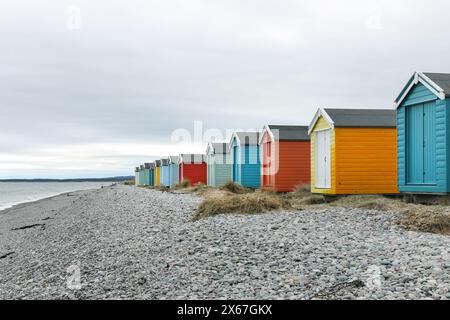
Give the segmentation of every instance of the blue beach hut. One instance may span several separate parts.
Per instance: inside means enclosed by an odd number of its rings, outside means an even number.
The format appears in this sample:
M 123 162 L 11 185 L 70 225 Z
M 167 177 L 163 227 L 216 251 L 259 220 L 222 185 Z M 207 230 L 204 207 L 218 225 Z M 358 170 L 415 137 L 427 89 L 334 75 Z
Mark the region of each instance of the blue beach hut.
M 397 111 L 397 184 L 400 192 L 417 194 L 424 193 L 440 194 L 450 192 L 450 169 L 449 164 L 450 156 L 450 74 L 416 72 L 409 80 L 395 101 L 395 107 Z
M 170 156 L 168 157 L 169 167 L 169 186 L 172 187 L 179 183 L 179 170 L 178 166 L 179 158 L 178 156 Z
M 149 186 L 150 184 L 150 163 L 146 163 L 144 164 L 144 168 L 143 175 L 144 173 L 143 181 L 143 185 L 145 186 Z
M 169 175 L 169 163 L 168 159 L 161 159 L 160 180 L 160 185 L 163 186 L 168 187 L 170 186 Z
M 139 186 L 143 186 L 144 184 L 144 176 L 145 178 L 144 171 L 145 167 L 144 165 L 140 165 L 140 169 L 139 173 L 140 171 L 139 178 Z
M 260 163 L 259 140 L 259 132 L 235 132 L 232 136 L 229 145 L 231 157 L 232 169 L 232 181 L 238 183 L 245 187 L 252 188 L 260 188 Z

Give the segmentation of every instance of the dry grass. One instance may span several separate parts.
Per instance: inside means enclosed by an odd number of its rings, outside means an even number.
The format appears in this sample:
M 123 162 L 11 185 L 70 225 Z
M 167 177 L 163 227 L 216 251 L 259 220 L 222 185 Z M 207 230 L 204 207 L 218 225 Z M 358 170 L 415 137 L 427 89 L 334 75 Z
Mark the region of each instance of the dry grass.
M 400 211 L 404 209 L 405 203 L 399 198 L 390 198 L 382 196 L 374 196 L 357 195 L 353 196 L 348 196 L 339 198 L 332 202 L 328 203 L 329 206 L 340 207 L 345 207 L 365 209 L 369 210 L 386 211 Z
M 219 188 L 203 186 L 195 186 L 187 189 L 205 198 L 194 216 L 195 220 L 219 214 L 255 214 L 278 210 L 319 210 L 333 207 L 354 208 L 401 214 L 399 225 L 408 230 L 450 235 L 450 208 L 447 204 L 449 200 L 438 197 L 433 201 L 433 205 L 427 205 L 408 203 L 408 199 L 399 197 L 369 196 L 359 195 L 340 197 L 327 203 L 322 195 L 311 194 L 308 186 L 298 186 L 293 193 L 279 194 L 270 190 L 256 191 L 244 188 L 237 184 L 231 182 L 224 186 Z
M 159 186 L 155 188 L 157 190 L 163 192 L 169 192 L 170 190 L 171 189 L 165 186 Z
M 286 204 L 279 196 L 265 192 L 258 192 L 242 194 L 234 194 L 228 191 L 221 191 L 223 192 L 214 195 L 210 194 L 200 205 L 194 217 L 195 220 L 219 214 L 233 213 L 246 214 L 254 214 L 267 212 L 284 208 Z
M 174 185 L 172 188 L 173 189 L 177 190 L 181 189 L 185 189 L 189 187 L 190 186 L 190 182 L 188 180 L 184 180 Z
M 403 218 L 398 223 L 407 230 L 424 232 L 441 234 L 446 235 L 450 235 L 450 208 L 441 206 L 434 206 L 408 205 L 413 207 L 408 209 L 408 211 L 404 214 Z
M 236 194 L 243 194 L 247 193 L 252 192 L 252 190 L 244 187 L 239 184 L 229 181 L 224 185 L 220 187 L 220 189 L 226 191 Z
M 294 193 L 309 193 L 311 192 L 311 188 L 310 184 L 302 184 L 304 185 L 299 185 L 295 187 Z
M 207 194 L 213 188 L 204 184 L 200 183 L 197 184 L 186 189 L 186 191 L 197 194 L 198 195 L 203 196 Z
M 291 207 L 295 209 L 300 210 L 306 209 L 307 206 L 316 205 L 325 203 L 323 196 L 310 193 L 310 185 L 301 185 L 296 187 L 294 191 L 280 196 L 290 203 Z

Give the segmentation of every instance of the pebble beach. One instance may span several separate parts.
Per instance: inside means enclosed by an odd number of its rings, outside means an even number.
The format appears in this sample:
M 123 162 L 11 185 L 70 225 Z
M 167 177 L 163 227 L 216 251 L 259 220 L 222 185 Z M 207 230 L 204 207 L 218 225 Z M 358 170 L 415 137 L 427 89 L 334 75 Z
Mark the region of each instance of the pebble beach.
M 191 219 L 202 198 L 189 194 L 176 194 L 120 185 L 94 190 L 73 192 L 0 211 L 0 299 L 450 299 L 450 236 L 405 231 L 397 225 L 398 215 L 369 210 L 334 208 L 318 211 L 278 212 L 256 215 L 221 215 L 196 221 Z

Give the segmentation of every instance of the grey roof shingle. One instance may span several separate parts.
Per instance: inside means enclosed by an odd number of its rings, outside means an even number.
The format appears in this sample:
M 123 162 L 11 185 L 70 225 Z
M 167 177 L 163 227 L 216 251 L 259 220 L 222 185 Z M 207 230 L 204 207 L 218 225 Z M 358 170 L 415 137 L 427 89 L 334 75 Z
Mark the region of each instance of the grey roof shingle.
M 308 126 L 298 126 L 278 125 L 267 125 L 272 132 L 276 141 L 309 141 L 310 137 L 308 134 Z
M 181 156 L 183 163 L 190 164 L 200 164 L 204 162 L 205 162 L 205 155 L 203 154 L 182 154 L 179 156 Z
M 362 128 L 366 127 L 381 128 L 396 128 L 396 111 L 388 109 L 334 109 L 324 108 L 325 111 L 330 117 L 333 121 L 335 127 L 347 127 Z
M 450 74 L 444 73 L 429 73 L 425 72 L 427 73 L 422 73 L 426 76 L 431 80 L 436 83 L 439 87 L 443 89 L 446 96 L 446 97 L 450 97 Z
M 258 145 L 259 143 L 259 132 L 235 132 L 236 135 L 240 141 L 241 145 Z
M 212 147 L 214 151 L 214 154 L 226 154 L 230 153 L 229 147 L 229 143 L 211 143 Z
M 178 156 L 169 156 L 169 164 L 178 164 L 179 158 Z

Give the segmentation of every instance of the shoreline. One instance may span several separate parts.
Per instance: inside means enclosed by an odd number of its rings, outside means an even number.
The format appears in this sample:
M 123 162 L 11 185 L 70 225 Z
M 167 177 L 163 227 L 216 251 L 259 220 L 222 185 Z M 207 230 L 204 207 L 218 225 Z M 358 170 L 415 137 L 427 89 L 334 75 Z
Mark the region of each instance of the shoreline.
M 20 209 L 27 206 L 37 204 L 42 201 L 49 200 L 53 199 L 54 198 L 76 192 L 88 191 L 92 191 L 101 189 L 103 187 L 98 187 L 100 188 L 80 189 L 79 189 L 71 191 L 65 191 L 58 193 L 48 195 L 34 199 L 21 202 L 15 202 L 10 204 L 9 203 L 7 207 L 1 208 L 0 206 L 0 215 L 6 214 L 11 211 L 16 209 Z M 115 183 L 113 182 L 110 183 L 112 184 L 103 186 L 104 187 L 109 187 L 111 186 Z

